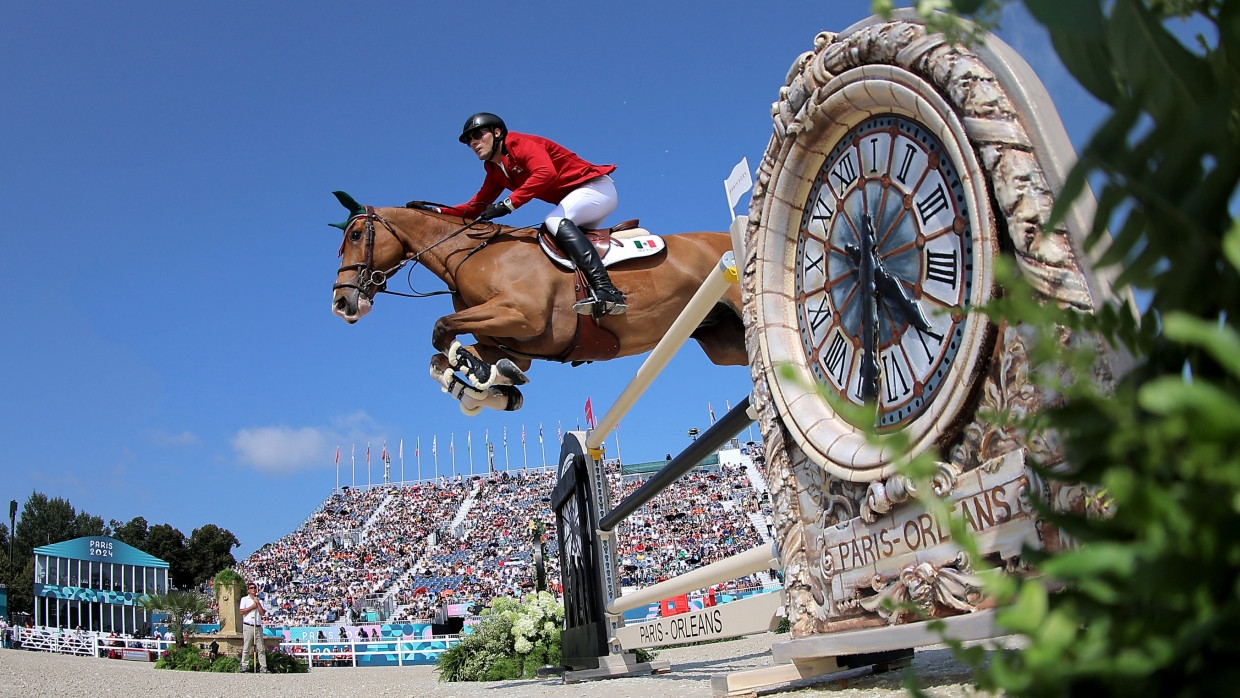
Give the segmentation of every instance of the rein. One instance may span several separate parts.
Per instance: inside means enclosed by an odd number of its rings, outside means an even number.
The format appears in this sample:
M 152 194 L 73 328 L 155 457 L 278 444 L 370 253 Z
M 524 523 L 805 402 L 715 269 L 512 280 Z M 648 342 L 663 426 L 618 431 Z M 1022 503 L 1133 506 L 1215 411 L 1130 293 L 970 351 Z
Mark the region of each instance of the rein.
M 455 289 L 429 292 L 418 292 L 410 286 L 412 293 L 405 293 L 388 290 L 386 286 L 387 280 L 402 269 L 407 263 L 412 262 L 408 273 L 419 263 L 422 255 L 475 226 L 478 221 L 469 223 L 415 254 L 402 260 L 388 270 L 376 270 L 373 264 L 375 233 L 374 221 L 378 219 L 397 240 L 401 238 L 390 221 L 375 212 L 374 207 L 366 205 L 364 213 L 355 215 L 346 225 L 346 231 L 357 217 L 365 219 L 365 244 L 364 261 L 341 266 L 336 274 L 348 270 L 356 270 L 355 282 L 342 282 L 334 284 L 333 289 L 350 288 L 357 289 L 363 296 L 373 299 L 376 294 L 381 293 L 410 298 L 424 298 L 457 293 Z M 465 261 L 482 249 L 490 242 L 488 238 L 468 252 L 456 265 L 452 272 L 453 279 Z M 500 231 L 497 225 L 492 237 Z

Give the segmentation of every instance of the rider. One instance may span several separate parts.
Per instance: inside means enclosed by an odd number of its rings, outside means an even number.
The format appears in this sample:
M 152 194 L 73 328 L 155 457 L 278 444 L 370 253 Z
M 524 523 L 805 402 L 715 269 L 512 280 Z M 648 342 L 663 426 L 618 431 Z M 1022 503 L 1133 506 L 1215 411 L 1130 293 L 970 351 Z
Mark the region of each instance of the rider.
M 625 297 L 613 284 L 597 252 L 577 225 L 596 226 L 617 206 L 617 195 L 610 173 L 616 169 L 615 165 L 594 165 L 554 142 L 538 136 L 509 131 L 501 118 L 491 113 L 482 112 L 469 116 L 458 140 L 470 147 L 484 163 L 486 174 L 482 187 L 468 203 L 442 208 L 442 212 L 487 221 L 506 215 L 535 197 L 556 205 L 544 221 L 561 248 L 583 272 L 593 295 L 573 305 L 578 314 L 623 314 L 627 309 Z M 513 192 L 505 200 L 492 204 L 505 188 Z

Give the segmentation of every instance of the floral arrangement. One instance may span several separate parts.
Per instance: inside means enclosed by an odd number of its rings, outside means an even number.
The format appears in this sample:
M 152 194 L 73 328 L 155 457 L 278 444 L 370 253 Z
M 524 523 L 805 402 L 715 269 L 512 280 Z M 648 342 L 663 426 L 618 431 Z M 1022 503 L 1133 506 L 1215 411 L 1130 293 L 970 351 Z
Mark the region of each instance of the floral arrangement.
M 496 598 L 474 631 L 466 636 L 457 644 L 440 655 L 438 666 L 441 681 L 488 681 L 535 677 L 537 670 L 544 665 L 557 665 L 560 661 L 560 632 L 564 615 L 563 606 L 548 592 L 542 591 L 519 600 L 508 598 Z

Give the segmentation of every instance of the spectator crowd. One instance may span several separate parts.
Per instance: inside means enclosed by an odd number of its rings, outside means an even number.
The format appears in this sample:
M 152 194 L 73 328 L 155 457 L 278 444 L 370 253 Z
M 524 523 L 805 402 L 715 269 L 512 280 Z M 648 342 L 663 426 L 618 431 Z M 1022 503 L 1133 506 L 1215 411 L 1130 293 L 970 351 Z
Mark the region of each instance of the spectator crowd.
M 264 546 L 237 565 L 237 572 L 258 584 L 269 610 L 267 624 L 295 627 L 366 622 L 430 622 L 452 604 L 463 604 L 476 612 L 498 597 L 516 597 L 535 589 L 537 553 L 542 550 L 548 589 L 559 596 L 561 586 L 555 515 L 550 500 L 557 476 L 549 470 L 508 472 L 333 492 L 294 532 Z M 723 465 L 696 469 L 662 492 L 623 522 L 615 535 L 623 586 L 646 586 L 754 547 L 766 539 L 770 505 L 765 493 L 758 493 L 744 467 Z M 618 468 L 608 477 L 613 505 L 641 486 L 646 476 L 621 476 Z M 756 576 L 717 587 L 725 592 L 763 584 Z

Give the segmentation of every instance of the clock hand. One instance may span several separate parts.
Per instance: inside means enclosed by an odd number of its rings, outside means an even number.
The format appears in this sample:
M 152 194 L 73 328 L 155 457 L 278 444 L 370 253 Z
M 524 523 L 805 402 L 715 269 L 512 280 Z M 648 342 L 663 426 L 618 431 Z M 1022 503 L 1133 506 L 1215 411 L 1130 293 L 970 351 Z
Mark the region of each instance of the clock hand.
M 860 283 L 859 288 L 864 305 L 862 315 L 862 348 L 863 354 L 860 373 L 860 388 L 861 396 L 866 402 L 878 399 L 879 366 L 877 357 L 878 351 L 878 295 L 876 287 L 875 270 L 876 261 L 874 231 L 871 217 L 867 214 L 862 214 L 862 228 L 860 239 L 861 245 L 855 254 Z
M 884 298 L 892 298 L 896 307 L 910 325 L 923 331 L 928 331 L 932 328 L 919 305 L 910 299 L 904 287 L 895 276 L 885 269 L 881 259 L 875 254 L 873 261 L 873 272 L 875 288 L 878 294 Z M 861 249 L 854 245 L 848 243 L 845 247 L 845 252 L 852 262 L 860 269 L 861 263 Z M 863 220 L 869 220 L 867 215 Z

